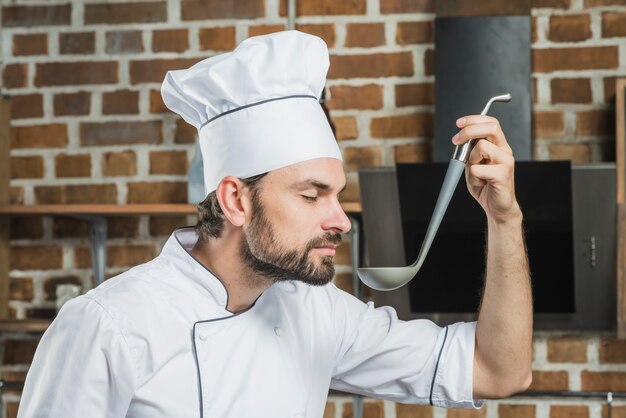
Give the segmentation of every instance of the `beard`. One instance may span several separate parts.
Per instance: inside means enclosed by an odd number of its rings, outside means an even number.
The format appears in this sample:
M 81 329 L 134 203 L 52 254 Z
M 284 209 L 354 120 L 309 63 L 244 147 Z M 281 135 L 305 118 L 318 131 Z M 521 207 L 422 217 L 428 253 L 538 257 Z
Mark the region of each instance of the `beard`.
M 253 217 L 249 225 L 244 231 L 240 252 L 244 264 L 254 272 L 273 282 L 295 280 L 316 286 L 320 286 L 328 284 L 334 276 L 334 265 L 332 256 L 323 256 L 320 264 L 316 265 L 310 258 L 310 254 L 313 249 L 331 244 L 340 245 L 342 236 L 336 232 L 331 232 L 307 242 L 304 248 L 291 250 L 285 249 L 277 239 L 272 224 L 266 216 L 257 194 L 253 193 L 252 199 Z

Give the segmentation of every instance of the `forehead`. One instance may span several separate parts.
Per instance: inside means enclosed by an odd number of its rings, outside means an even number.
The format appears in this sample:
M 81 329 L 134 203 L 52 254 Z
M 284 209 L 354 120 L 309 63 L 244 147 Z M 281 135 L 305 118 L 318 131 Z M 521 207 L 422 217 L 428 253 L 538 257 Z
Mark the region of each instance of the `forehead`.
M 341 189 L 345 185 L 346 179 L 341 161 L 333 158 L 318 158 L 294 164 L 268 173 L 268 179 L 271 179 L 272 183 L 283 185 L 288 187 L 300 183 L 314 181 L 328 185 L 333 188 L 337 188 Z

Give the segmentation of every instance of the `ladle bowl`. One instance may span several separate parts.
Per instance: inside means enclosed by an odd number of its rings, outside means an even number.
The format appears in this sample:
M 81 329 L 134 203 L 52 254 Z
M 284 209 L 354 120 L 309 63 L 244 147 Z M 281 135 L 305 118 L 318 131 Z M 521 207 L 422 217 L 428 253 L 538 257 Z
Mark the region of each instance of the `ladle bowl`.
M 357 269 L 358 276 L 364 284 L 373 289 L 383 291 L 389 291 L 397 289 L 403 286 L 413 279 L 421 268 L 451 199 L 460 178 L 463 173 L 472 148 L 478 138 L 469 140 L 461 146 L 457 146 L 451 159 L 432 215 L 418 256 L 413 264 L 403 267 L 370 267 Z M 510 93 L 490 98 L 480 115 L 486 115 L 493 102 L 508 102 L 512 99 Z

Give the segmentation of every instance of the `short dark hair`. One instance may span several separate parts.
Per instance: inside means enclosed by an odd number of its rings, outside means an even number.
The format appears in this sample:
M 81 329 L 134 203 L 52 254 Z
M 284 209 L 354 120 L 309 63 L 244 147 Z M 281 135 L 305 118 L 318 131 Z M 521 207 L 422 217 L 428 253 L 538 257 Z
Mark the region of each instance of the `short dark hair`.
M 225 218 L 222 209 L 216 196 L 216 191 L 212 191 L 206 198 L 206 199 L 198 204 L 198 221 L 195 227 L 196 232 L 200 240 L 207 240 L 210 238 L 219 238 L 223 229 Z M 251 189 L 254 197 L 258 192 L 259 182 L 267 173 L 262 174 L 247 178 L 242 180 L 245 186 Z

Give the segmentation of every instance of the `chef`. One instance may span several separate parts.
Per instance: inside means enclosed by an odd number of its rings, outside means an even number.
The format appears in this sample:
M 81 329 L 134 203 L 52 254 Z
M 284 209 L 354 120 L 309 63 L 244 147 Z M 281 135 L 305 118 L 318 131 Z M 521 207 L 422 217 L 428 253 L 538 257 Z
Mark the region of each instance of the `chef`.
M 485 210 L 488 221 L 486 282 L 478 321 L 440 327 L 428 320 L 400 321 L 393 309 L 365 304 L 331 284 L 335 249 L 351 226 L 337 199 L 346 184 L 340 151 L 319 102 L 329 64 L 328 50 L 321 39 L 294 30 L 246 39 L 232 52 L 206 59 L 188 69 L 168 72 L 161 90 L 166 105 L 198 129 L 204 164 L 206 200 L 199 205 L 199 224 L 174 231 L 157 258 L 124 273 L 64 305 L 40 343 L 27 376 L 18 417 L 87 417 L 322 418 L 329 388 L 406 403 L 427 404 L 443 407 L 479 408 L 483 399 L 507 396 L 529 386 L 531 354 L 531 292 L 522 229 L 522 215 L 514 194 L 512 153 L 496 119 L 484 116 L 467 116 L 456 122 L 461 131 L 452 139 L 456 145 L 481 136 L 470 157 L 467 179 L 469 189 Z

